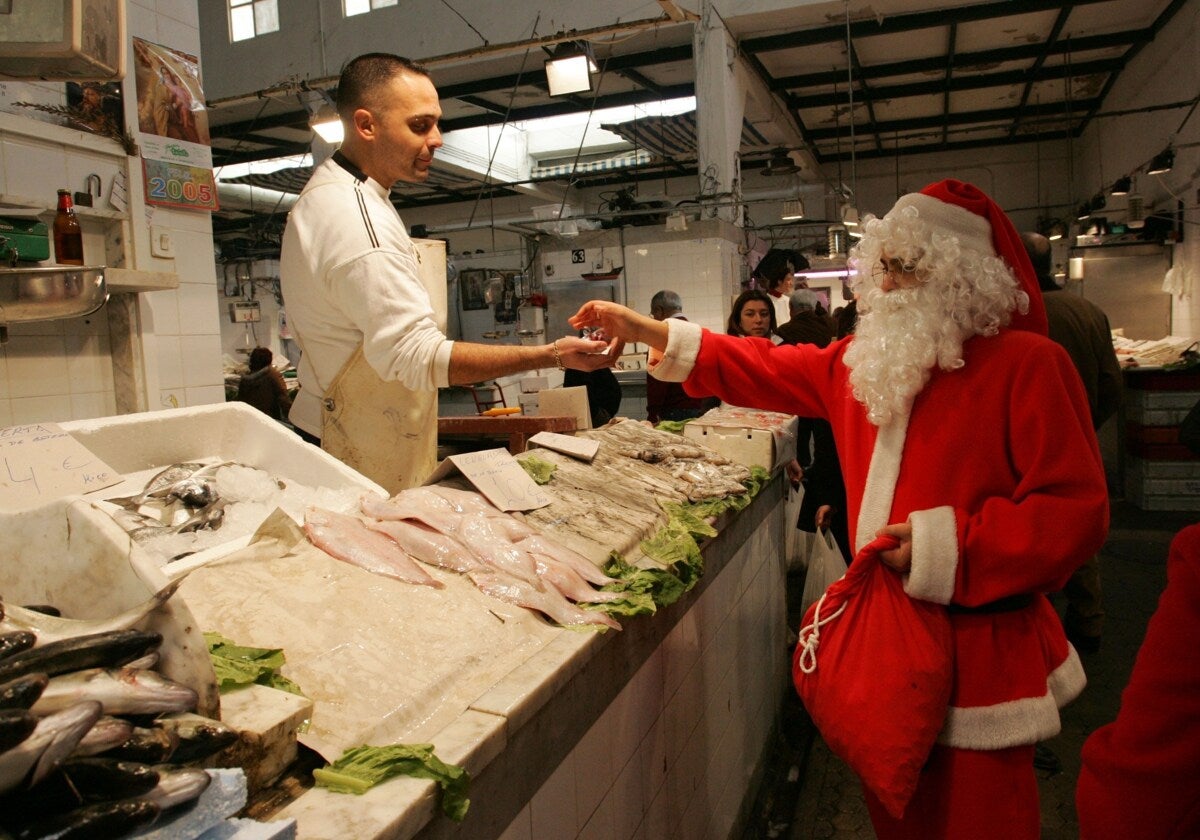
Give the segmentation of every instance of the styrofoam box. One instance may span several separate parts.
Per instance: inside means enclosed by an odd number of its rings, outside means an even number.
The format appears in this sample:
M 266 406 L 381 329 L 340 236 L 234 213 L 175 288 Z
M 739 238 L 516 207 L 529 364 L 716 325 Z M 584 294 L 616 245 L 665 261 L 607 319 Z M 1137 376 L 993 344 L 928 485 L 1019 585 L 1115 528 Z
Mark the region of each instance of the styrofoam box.
M 683 434 L 702 443 L 733 461 L 748 466 L 762 466 L 772 471 L 796 457 L 796 438 L 798 430 L 798 420 L 793 417 L 787 428 L 789 433 L 777 451 L 775 436 L 771 431 L 752 428 L 736 428 L 706 424 L 702 417 L 684 425 Z
M 535 394 L 539 391 L 551 388 L 548 376 L 526 376 L 520 380 L 520 386 L 522 394 Z
M 231 402 L 194 407 L 141 413 L 62 423 L 61 427 L 113 469 L 126 474 L 185 461 L 212 458 L 235 461 L 308 486 L 334 488 L 357 487 L 387 495 L 381 487 L 315 446 L 302 441 L 294 432 L 245 403 Z

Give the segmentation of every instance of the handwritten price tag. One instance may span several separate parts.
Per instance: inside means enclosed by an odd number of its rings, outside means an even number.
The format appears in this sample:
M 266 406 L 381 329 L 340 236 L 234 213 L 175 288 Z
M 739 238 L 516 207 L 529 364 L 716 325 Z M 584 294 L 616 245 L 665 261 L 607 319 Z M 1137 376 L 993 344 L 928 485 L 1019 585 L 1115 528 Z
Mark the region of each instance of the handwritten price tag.
M 502 511 L 531 510 L 550 505 L 551 499 L 529 476 L 505 448 L 492 449 L 450 456 L 438 466 L 426 481 L 426 485 L 436 483 L 456 469 L 465 477 L 494 505 Z
M 55 423 L 40 423 L 0 429 L 0 508 L 20 509 L 65 496 L 86 493 L 119 483 L 121 476 Z

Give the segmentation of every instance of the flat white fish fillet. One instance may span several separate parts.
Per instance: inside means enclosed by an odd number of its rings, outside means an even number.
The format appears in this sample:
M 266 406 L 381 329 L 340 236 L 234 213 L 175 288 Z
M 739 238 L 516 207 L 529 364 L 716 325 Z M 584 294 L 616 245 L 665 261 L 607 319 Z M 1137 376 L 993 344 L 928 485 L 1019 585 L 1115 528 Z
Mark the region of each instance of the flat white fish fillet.
M 331 556 L 371 572 L 414 584 L 443 588 L 443 584 L 429 575 L 390 538 L 369 528 L 361 519 L 310 506 L 305 513 L 305 530 L 312 542 Z
M 478 514 L 463 515 L 460 533 L 461 542 L 470 548 L 477 558 L 486 564 L 516 577 L 536 587 L 542 588 L 534 559 L 529 553 L 514 546 L 493 518 Z
M 463 515 L 450 502 L 427 487 L 417 487 L 403 491 L 392 498 L 384 500 L 372 495 L 363 495 L 360 504 L 361 511 L 371 518 L 379 520 L 414 520 L 422 522 L 437 531 L 448 534 L 456 535 Z
M 468 575 L 480 591 L 488 595 L 512 604 L 541 612 L 558 624 L 566 626 L 576 626 L 594 624 L 621 630 L 620 625 L 611 617 L 601 612 L 584 610 L 573 604 L 552 588 L 538 590 L 525 581 L 495 571 L 482 569 L 469 572 Z
M 624 598 L 623 593 L 602 591 L 595 589 L 571 568 L 556 561 L 552 558 L 544 555 L 534 555 L 539 577 L 567 598 L 575 602 L 602 603 Z
M 569 567 L 588 582 L 601 586 L 621 582 L 618 580 L 607 576 L 599 567 L 577 552 L 542 535 L 531 532 L 529 535 L 515 542 L 515 546 L 532 554 L 550 557 Z
M 457 572 L 464 573 L 483 566 L 470 550 L 451 537 L 434 530 L 423 523 L 411 520 L 374 520 L 367 523 L 368 527 L 384 534 L 395 541 L 404 551 L 419 561 Z

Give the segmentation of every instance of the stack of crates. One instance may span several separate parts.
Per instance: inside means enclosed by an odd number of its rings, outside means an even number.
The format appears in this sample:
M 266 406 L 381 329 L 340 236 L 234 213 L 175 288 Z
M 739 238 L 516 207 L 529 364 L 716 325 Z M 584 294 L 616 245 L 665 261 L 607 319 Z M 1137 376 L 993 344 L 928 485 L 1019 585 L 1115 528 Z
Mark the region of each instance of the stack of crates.
M 1179 442 L 1179 427 L 1183 419 L 1200 399 L 1200 367 L 1174 371 L 1148 371 L 1130 370 L 1125 377 L 1126 424 L 1125 429 L 1125 497 L 1142 510 L 1200 511 L 1200 458 Z

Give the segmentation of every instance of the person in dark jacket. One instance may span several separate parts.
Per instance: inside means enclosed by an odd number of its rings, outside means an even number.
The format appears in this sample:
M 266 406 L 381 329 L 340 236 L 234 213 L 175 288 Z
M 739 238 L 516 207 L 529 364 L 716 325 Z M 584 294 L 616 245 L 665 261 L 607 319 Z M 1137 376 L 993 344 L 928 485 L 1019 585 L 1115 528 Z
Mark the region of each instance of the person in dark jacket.
M 273 354 L 270 349 L 263 347 L 255 347 L 249 355 L 249 372 L 239 380 L 237 399 L 253 406 L 274 419 L 282 421 L 287 415 L 291 402 L 282 374 L 272 364 Z

